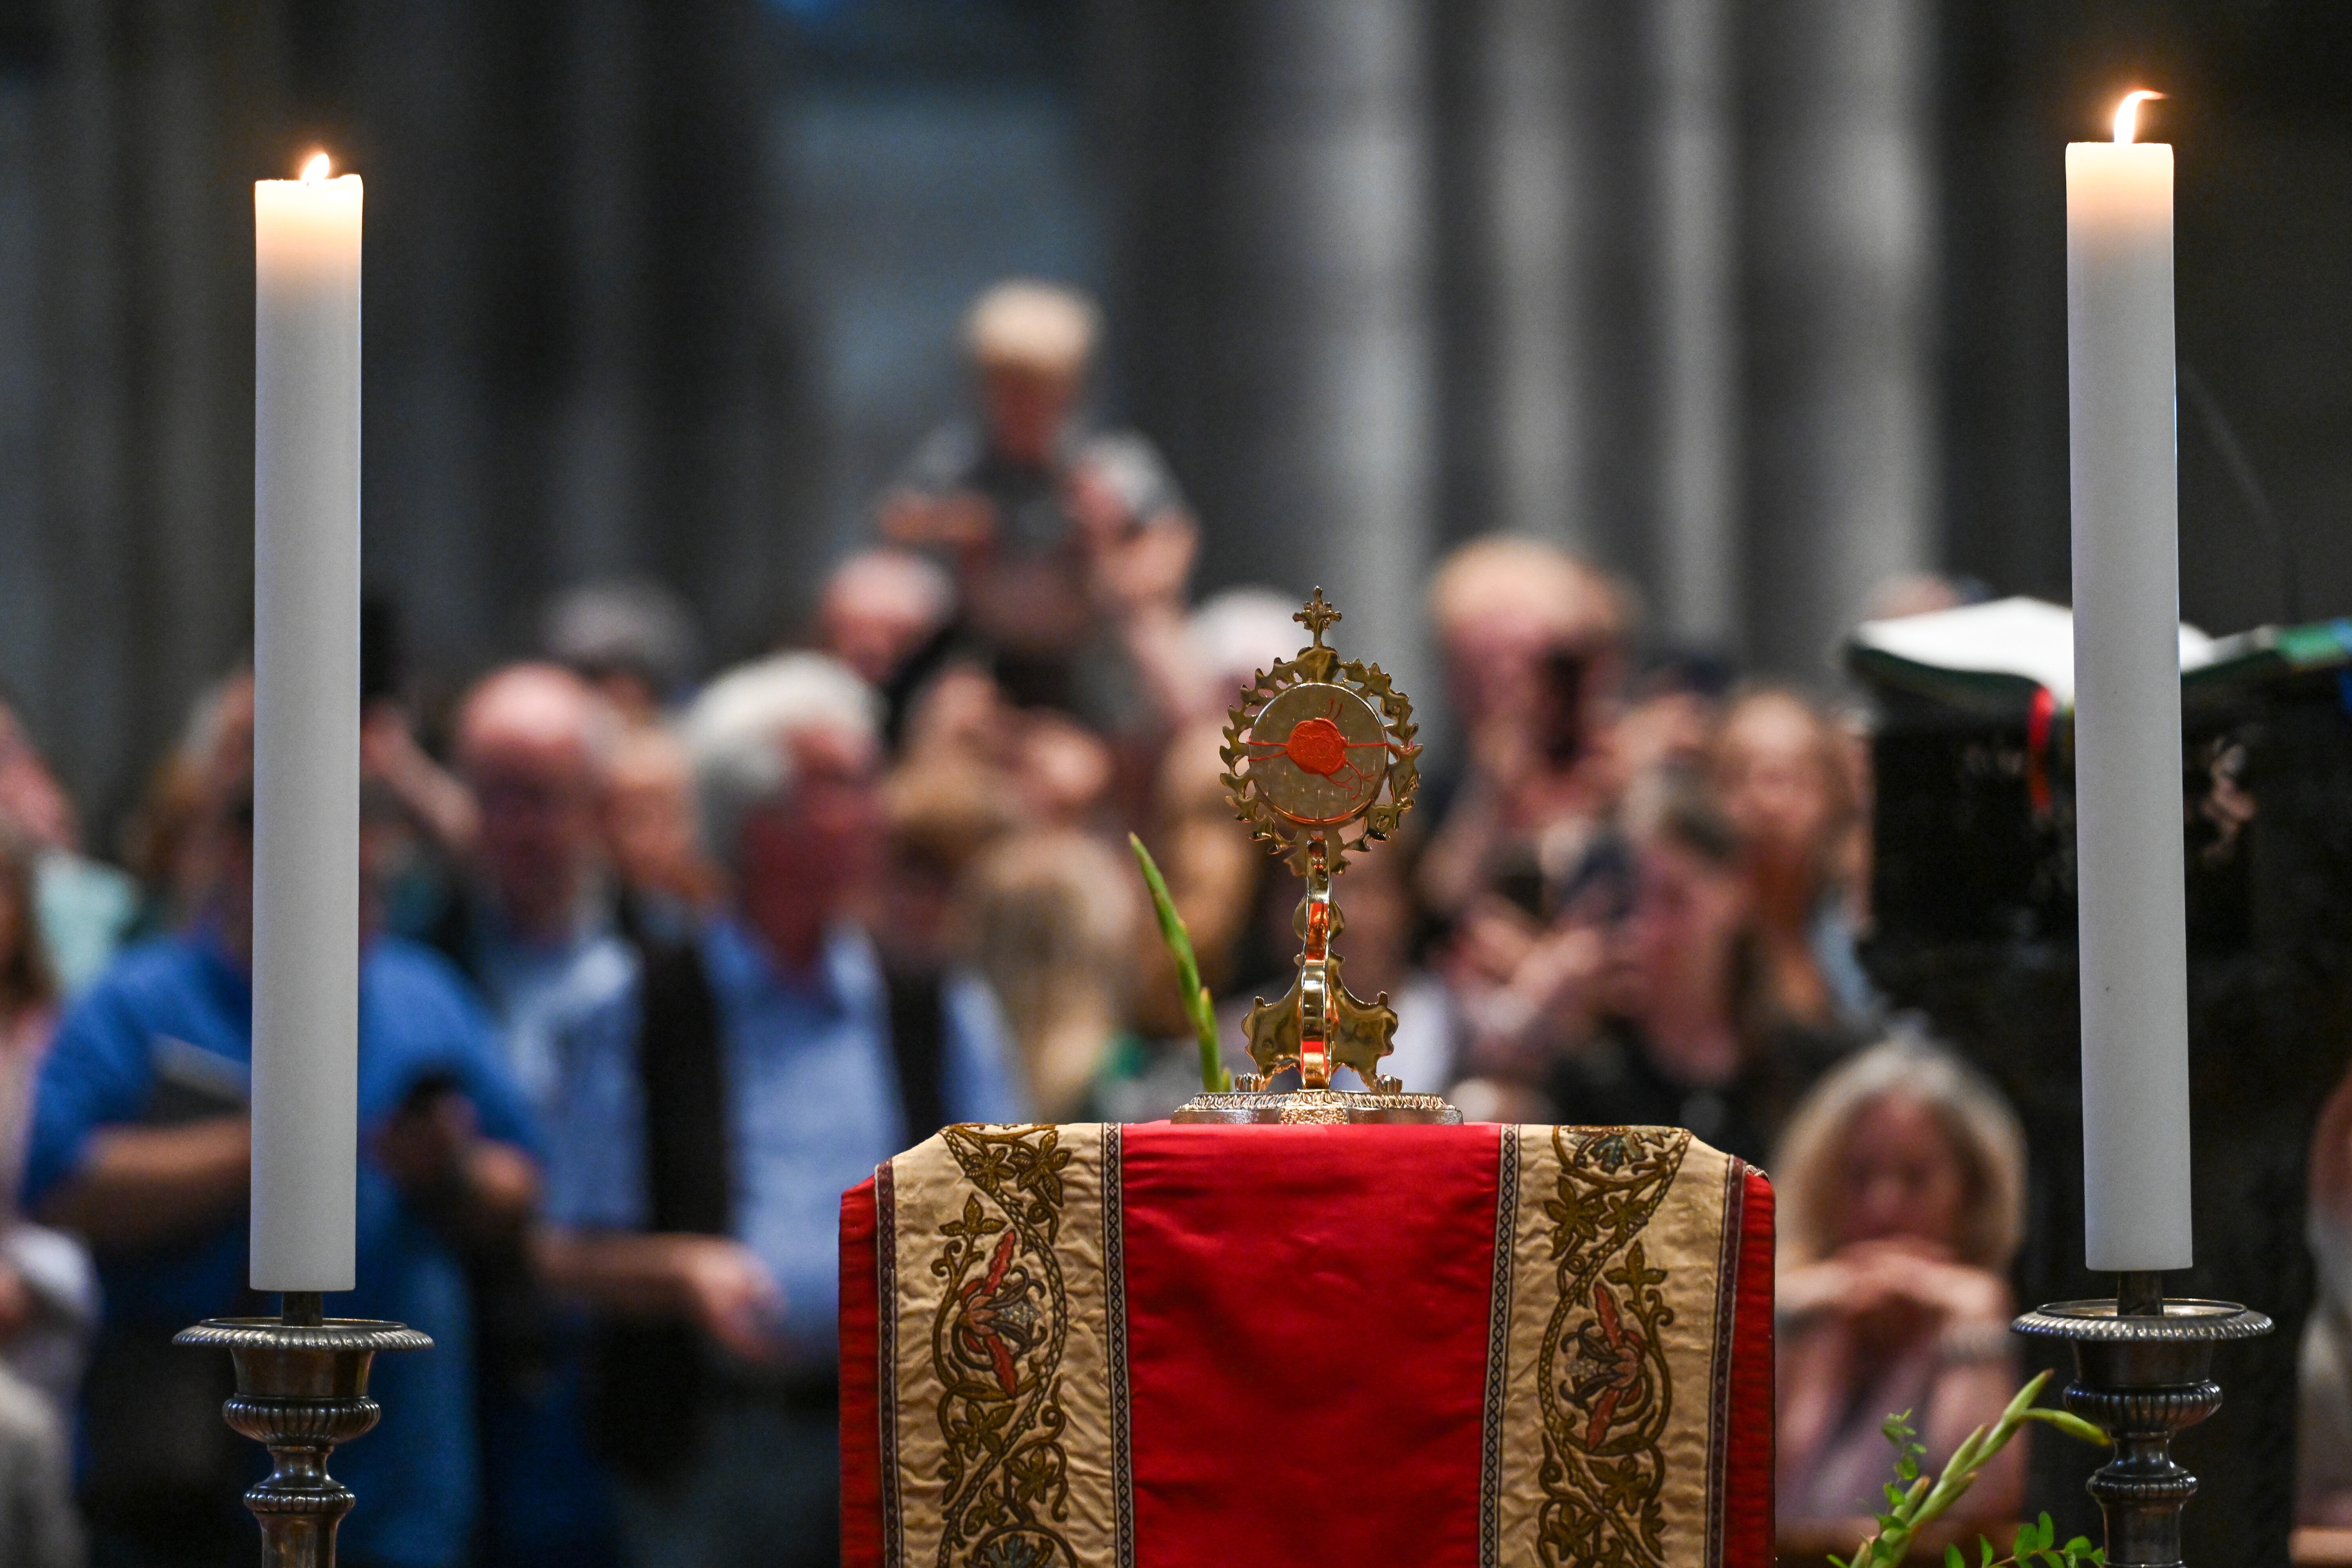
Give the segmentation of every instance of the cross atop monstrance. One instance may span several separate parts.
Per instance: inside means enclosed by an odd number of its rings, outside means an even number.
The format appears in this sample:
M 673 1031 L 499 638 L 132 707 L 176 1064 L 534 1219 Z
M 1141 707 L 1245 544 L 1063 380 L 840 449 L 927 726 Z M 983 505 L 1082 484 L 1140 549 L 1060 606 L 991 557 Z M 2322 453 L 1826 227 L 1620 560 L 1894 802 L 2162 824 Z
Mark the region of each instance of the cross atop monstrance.
M 1318 585 L 1307 604 L 1291 618 L 1309 629 L 1315 646 L 1323 646 L 1323 633 L 1328 627 L 1343 619 L 1342 613 L 1325 600 Z

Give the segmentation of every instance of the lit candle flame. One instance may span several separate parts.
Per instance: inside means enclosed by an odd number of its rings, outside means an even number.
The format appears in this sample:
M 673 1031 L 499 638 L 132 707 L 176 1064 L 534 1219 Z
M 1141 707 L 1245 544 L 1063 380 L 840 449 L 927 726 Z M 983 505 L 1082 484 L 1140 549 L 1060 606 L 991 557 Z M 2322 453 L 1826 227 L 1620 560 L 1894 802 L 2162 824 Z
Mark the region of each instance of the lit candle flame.
M 2114 141 L 2118 144 L 2131 144 L 2136 138 L 2138 106 L 2142 100 L 2161 99 L 2166 96 L 2161 92 L 2146 89 L 2137 89 L 2126 94 L 2116 110 L 2114 123 Z
M 303 165 L 300 177 L 306 185 L 316 185 L 327 180 L 331 172 L 331 160 L 323 151 L 313 154 Z

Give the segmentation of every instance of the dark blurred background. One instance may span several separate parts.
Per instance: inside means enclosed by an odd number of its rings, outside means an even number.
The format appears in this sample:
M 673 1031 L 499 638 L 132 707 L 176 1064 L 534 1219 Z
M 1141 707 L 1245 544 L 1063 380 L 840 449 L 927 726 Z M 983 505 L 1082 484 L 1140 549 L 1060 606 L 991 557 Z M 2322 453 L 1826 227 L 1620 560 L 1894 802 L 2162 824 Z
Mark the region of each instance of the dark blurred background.
M 801 617 L 823 568 L 866 532 L 875 486 L 960 394 L 956 315 L 980 286 L 1015 271 L 1099 288 L 1111 319 L 1105 402 L 1163 443 L 1205 529 L 1202 582 L 1323 583 L 1412 682 L 1425 568 L 1448 543 L 1496 526 L 1551 536 L 1617 566 L 1643 587 L 1654 635 L 1810 676 L 1882 580 L 1913 567 L 1971 574 L 1994 591 L 2066 596 L 2062 145 L 2092 136 L 2126 85 L 2165 89 L 2148 133 L 2178 145 L 2184 612 L 2214 632 L 2352 610 L 2352 447 L 2336 434 L 2352 377 L 2352 10 L 2323 0 L 59 0 L 0 5 L 0 675 L 106 832 L 193 692 L 236 654 L 250 626 L 250 180 L 284 174 L 316 142 L 368 178 L 366 524 L 371 585 L 398 606 L 413 681 L 430 690 L 529 643 L 546 595 L 580 577 L 646 570 L 687 592 L 722 658 L 765 646 Z

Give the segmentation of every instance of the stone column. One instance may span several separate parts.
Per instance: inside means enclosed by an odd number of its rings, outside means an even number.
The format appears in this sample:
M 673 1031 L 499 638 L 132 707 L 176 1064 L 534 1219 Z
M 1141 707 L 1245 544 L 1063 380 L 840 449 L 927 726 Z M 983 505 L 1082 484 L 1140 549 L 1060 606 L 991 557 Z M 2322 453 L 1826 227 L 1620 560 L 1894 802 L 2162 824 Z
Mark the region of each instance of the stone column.
M 37 123 L 28 222 L 40 261 L 31 287 L 38 335 L 19 344 L 40 384 L 37 520 L 17 526 L 37 538 L 19 565 L 34 575 L 47 636 L 5 670 L 37 738 L 87 811 L 100 849 L 189 699 L 234 659 L 250 629 L 252 270 L 249 179 L 281 170 L 261 131 L 278 105 L 277 26 L 268 7 L 158 0 L 152 4 L 51 4 L 43 16 L 46 46 L 30 89 Z
M 1872 587 L 1890 575 L 1932 564 L 1936 457 L 1933 387 L 1930 12 L 1924 0 L 1761 0 L 1743 9 L 1742 44 L 1749 68 L 1748 199 L 1750 533 L 1747 580 L 1751 653 L 1760 664 L 1807 678 L 1825 675 L 1825 655 L 1857 617 Z
M 410 662 L 461 675 L 497 649 L 500 613 L 523 595 L 501 570 L 506 562 L 540 554 L 506 544 L 527 508 L 509 503 L 496 476 L 523 469 L 530 448 L 499 423 L 500 402 L 514 396 L 514 378 L 485 375 L 480 343 L 495 331 L 509 338 L 527 329 L 499 309 L 499 282 L 521 262 L 488 230 L 489 217 L 548 178 L 542 150 L 509 135 L 482 108 L 496 98 L 500 53 L 491 9 L 457 0 L 365 0 L 343 13 L 341 57 L 366 63 L 351 93 L 364 131 L 368 206 L 363 312 L 363 569 L 368 588 L 393 600 Z
M 1648 308 L 1655 267 L 1648 244 L 1647 82 L 1640 63 L 1645 11 L 1591 0 L 1466 0 L 1445 10 L 1437 48 L 1446 69 L 1440 135 L 1445 156 L 1441 192 L 1445 393 L 1441 417 L 1447 528 L 1456 537 L 1497 529 L 1545 538 L 1602 563 L 1639 576 L 1650 566 L 1654 368 Z
M 1740 431 L 1739 233 L 1736 159 L 1735 21 L 1732 0 L 1654 0 L 1645 37 L 1654 248 L 1654 543 L 1650 561 L 1657 632 L 1674 643 L 1737 653 L 1745 641 L 1739 583 L 1742 568 L 1739 493 Z
M 1228 297 L 1218 308 L 1227 403 L 1219 443 L 1234 466 L 1235 516 L 1219 521 L 1248 545 L 1221 552 L 1249 573 L 1301 593 L 1318 582 L 1348 615 L 1340 644 L 1381 662 L 1416 691 L 1424 687 L 1420 611 L 1429 550 L 1433 431 L 1425 18 L 1421 0 L 1261 0 L 1234 16 L 1236 131 L 1221 182 L 1227 194 L 1218 215 Z
M 41 188 L 43 81 L 27 65 L 12 60 L 0 73 L 0 559 L 11 564 L 0 573 L 0 677 L 12 699 L 24 703 L 57 635 L 49 544 L 43 526 L 46 379 L 41 344 Z M 36 710 L 26 720 L 46 730 L 48 715 Z
M 122 115 L 121 85 L 108 67 L 111 7 L 59 4 L 51 8 L 50 60 L 40 85 L 43 124 L 37 208 L 40 242 L 38 374 L 44 382 L 40 580 L 53 638 L 14 679 L 21 685 L 28 722 L 68 788 L 87 801 L 91 791 L 121 789 L 127 780 L 131 727 L 127 692 L 136 669 L 131 503 L 128 333 L 119 310 L 126 236 L 117 191 Z
M 1464 16 L 1471 30 L 1459 176 L 1472 190 L 1466 238 L 1472 250 L 1461 269 L 1466 375 L 1448 389 L 1467 417 L 1448 422 L 1481 478 L 1472 526 L 1539 535 L 1589 554 L 1598 543 L 1583 482 L 1591 454 L 1583 371 L 1591 350 L 1580 308 L 1591 271 L 1577 240 L 1595 202 L 1583 163 L 1571 56 L 1581 9 L 1547 0 L 1495 0 Z
M 562 390 L 553 442 L 550 529 L 563 579 L 584 579 L 642 568 L 632 535 L 644 511 L 645 430 L 634 378 L 643 360 L 645 259 L 642 232 L 647 159 L 643 131 L 642 28 L 651 22 L 631 0 L 583 0 L 566 17 L 564 104 L 568 165 L 563 258 L 572 307 L 574 380 Z

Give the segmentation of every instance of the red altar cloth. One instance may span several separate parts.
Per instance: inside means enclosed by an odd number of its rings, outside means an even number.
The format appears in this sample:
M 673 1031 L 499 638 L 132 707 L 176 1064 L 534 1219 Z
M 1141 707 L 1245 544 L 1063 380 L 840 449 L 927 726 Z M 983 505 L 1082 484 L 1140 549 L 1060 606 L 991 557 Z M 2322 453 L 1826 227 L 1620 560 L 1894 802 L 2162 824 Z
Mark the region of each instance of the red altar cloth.
M 1771 1193 L 1760 1175 L 1673 1129 L 1158 1125 L 954 1128 L 892 1161 L 844 1198 L 842 1327 L 845 1564 L 855 1568 L 1251 1568 L 1277 1564 L 1467 1568 L 1767 1568 L 1771 1546 Z

